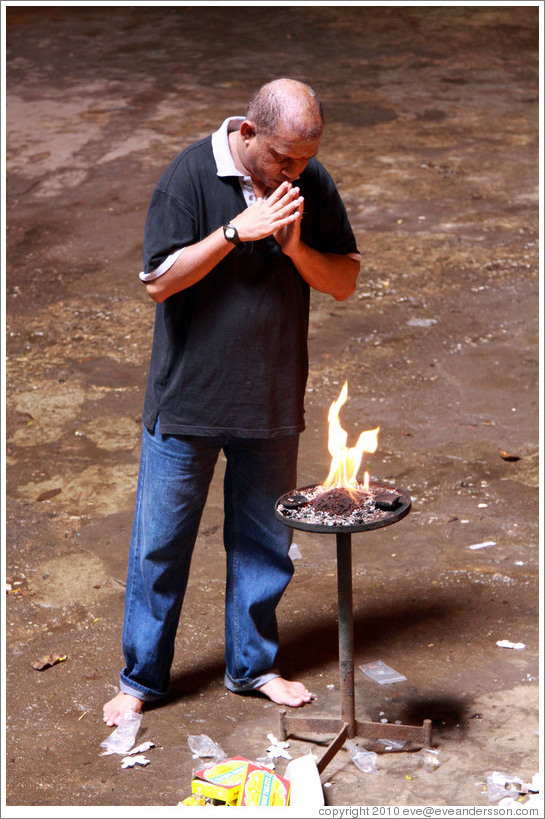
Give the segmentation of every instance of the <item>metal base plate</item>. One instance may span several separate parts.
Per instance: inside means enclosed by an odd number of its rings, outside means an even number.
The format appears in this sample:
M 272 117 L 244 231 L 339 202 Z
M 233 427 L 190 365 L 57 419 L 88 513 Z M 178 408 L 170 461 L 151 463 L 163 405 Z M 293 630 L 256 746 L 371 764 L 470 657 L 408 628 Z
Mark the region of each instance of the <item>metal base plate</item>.
M 300 734 L 337 734 L 316 765 L 320 774 L 348 739 L 359 737 L 374 739 L 403 740 L 413 742 L 424 747 L 431 747 L 432 741 L 432 723 L 431 719 L 426 719 L 421 726 L 410 726 L 401 724 L 366 722 L 356 721 L 353 727 L 339 719 L 323 717 L 308 718 L 297 716 L 288 716 L 286 710 L 280 710 L 279 715 L 279 731 L 280 739 L 284 741 L 290 736 L 296 736 L 301 739 L 306 739 Z

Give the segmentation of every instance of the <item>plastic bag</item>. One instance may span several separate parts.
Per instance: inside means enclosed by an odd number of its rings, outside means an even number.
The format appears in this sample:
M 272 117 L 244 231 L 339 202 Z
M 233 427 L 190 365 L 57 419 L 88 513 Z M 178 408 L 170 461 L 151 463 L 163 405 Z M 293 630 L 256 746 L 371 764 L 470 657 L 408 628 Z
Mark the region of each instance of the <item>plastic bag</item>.
M 376 753 L 360 747 L 354 742 L 348 739 L 345 744 L 345 745 L 354 764 L 364 773 L 378 774 L 376 767 L 376 761 L 378 757 Z
M 490 801 L 495 801 L 507 797 L 517 799 L 521 793 L 528 793 L 528 786 L 524 784 L 520 778 L 511 774 L 495 771 L 487 776 L 487 790 Z
M 135 743 L 136 736 L 140 727 L 142 719 L 142 713 L 138 713 L 131 709 L 127 709 L 122 719 L 117 727 L 108 738 L 101 743 L 100 747 L 106 748 L 106 753 L 116 753 L 126 755 Z
M 188 735 L 188 743 L 194 759 L 199 758 L 205 758 L 212 757 L 214 761 L 219 762 L 227 758 L 227 756 L 221 746 L 206 735 L 202 734 L 200 735 Z
M 441 760 L 438 749 L 423 748 L 415 757 L 418 761 L 421 767 L 427 772 L 432 772 L 441 764 Z
M 404 675 L 387 665 L 381 660 L 371 662 L 358 666 L 362 672 L 375 681 L 382 685 L 405 681 L 408 680 Z

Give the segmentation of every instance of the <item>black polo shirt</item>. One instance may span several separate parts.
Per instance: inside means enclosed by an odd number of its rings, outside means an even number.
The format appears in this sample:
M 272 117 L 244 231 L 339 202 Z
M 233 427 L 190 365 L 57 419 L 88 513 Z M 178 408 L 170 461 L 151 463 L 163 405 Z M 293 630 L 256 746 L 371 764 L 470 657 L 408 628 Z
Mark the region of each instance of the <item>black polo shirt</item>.
M 234 248 L 204 279 L 157 305 L 151 356 L 142 421 L 152 431 L 159 414 L 161 434 L 212 436 L 227 434 L 249 438 L 294 434 L 304 430 L 304 394 L 308 372 L 307 340 L 310 288 L 272 237 Z M 152 196 L 146 221 L 144 241 L 144 272 L 155 270 L 175 249 L 198 242 L 235 217 L 246 205 L 238 177 L 218 177 L 210 136 L 184 150 L 164 173 Z M 302 241 L 319 251 L 345 254 L 357 252 L 356 242 L 343 205 L 330 175 L 316 159 L 310 161 L 297 183 L 306 202 L 301 228 Z

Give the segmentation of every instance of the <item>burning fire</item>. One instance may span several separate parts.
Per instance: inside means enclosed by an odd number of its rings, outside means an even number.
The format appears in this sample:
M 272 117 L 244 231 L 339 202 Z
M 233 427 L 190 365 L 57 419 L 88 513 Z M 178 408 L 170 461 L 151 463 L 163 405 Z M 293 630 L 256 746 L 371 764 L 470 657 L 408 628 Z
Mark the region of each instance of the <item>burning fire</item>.
M 329 430 L 328 448 L 332 458 L 329 474 L 326 480 L 322 485 L 325 489 L 340 488 L 345 488 L 350 491 L 358 488 L 357 474 L 360 467 L 364 452 L 374 453 L 378 445 L 378 434 L 380 427 L 375 429 L 362 432 L 355 446 L 351 448 L 347 447 L 347 433 L 342 427 L 339 420 L 339 412 L 347 399 L 347 383 L 346 381 L 338 398 L 331 406 L 328 414 Z M 369 490 L 369 474 L 365 471 L 363 485 L 365 490 Z

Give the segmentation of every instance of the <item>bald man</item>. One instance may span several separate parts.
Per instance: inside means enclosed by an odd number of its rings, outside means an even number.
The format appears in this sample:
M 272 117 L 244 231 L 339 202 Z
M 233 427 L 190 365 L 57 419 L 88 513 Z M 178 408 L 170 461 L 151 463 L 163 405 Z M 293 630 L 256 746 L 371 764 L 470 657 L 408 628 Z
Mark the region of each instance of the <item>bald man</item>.
M 296 486 L 298 438 L 304 427 L 304 396 L 308 370 L 307 343 L 310 287 L 343 301 L 353 293 L 360 265 L 356 241 L 334 181 L 316 158 L 323 130 L 322 106 L 316 93 L 306 84 L 285 77 L 263 85 L 252 97 L 245 116 L 228 117 L 217 131 L 185 149 L 168 167 L 152 194 L 144 234 L 142 282 L 157 308 L 143 413 L 142 449 L 128 568 L 122 641 L 125 660 L 118 694 L 103 707 L 106 725 L 118 725 L 128 708 L 140 713 L 145 703 L 163 697 L 168 690 L 177 629 L 202 512 L 219 453 L 225 454 L 223 541 L 226 557 L 225 622 L 225 687 L 238 694 L 258 692 L 279 704 L 297 708 L 312 698 L 305 684 L 283 678 L 277 664 L 279 644 L 276 608 L 294 572 L 289 553 L 292 532 L 275 517 L 275 500 Z

